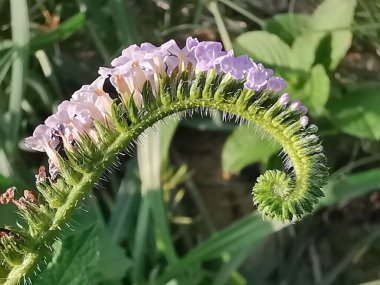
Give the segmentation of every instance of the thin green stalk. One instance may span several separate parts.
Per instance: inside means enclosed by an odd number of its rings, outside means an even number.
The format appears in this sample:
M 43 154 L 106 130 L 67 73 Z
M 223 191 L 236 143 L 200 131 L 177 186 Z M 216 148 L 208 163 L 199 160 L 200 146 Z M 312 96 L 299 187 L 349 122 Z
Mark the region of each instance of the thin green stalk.
M 89 34 L 93 41 L 96 47 L 104 62 L 109 62 L 110 57 L 111 58 L 109 53 L 106 47 L 103 42 L 98 35 L 98 34 L 95 29 L 93 23 L 90 21 L 89 20 L 86 24 L 86 26 L 89 32 Z
M 21 103 L 23 96 L 26 75 L 28 63 L 30 34 L 29 33 L 29 20 L 27 2 L 26 0 L 10 0 L 11 16 L 11 21 L 12 39 L 15 50 L 15 57 L 12 64 L 11 93 L 9 102 L 10 122 L 12 122 L 12 127 L 10 128 L 10 144 L 8 147 L 12 153 L 17 148 L 18 136 L 21 119 Z
M 169 264 L 174 264 L 177 260 L 177 255 L 172 242 L 168 221 L 168 217 L 165 203 L 162 196 L 160 175 L 162 162 L 160 150 L 160 132 L 158 131 L 161 125 L 156 125 L 156 130 L 150 129 L 147 130 L 147 137 L 138 147 L 138 158 L 142 187 L 142 193 L 149 202 L 153 216 L 157 242 L 157 246 L 166 258 Z
M 194 24 L 199 24 L 202 15 L 205 7 L 206 6 L 205 3 L 206 0 L 198 0 L 197 2 L 196 9 L 194 15 L 193 25 Z
M 119 40 L 125 45 L 129 45 L 136 42 L 137 35 L 136 31 L 136 27 L 133 22 L 132 18 L 132 14 L 126 5 L 126 1 L 118 0 L 112 0 L 109 2 L 112 8 L 113 14 L 114 24 L 118 31 Z
M 264 21 L 262 20 L 258 17 L 246 10 L 241 7 L 233 2 L 229 0 L 219 0 L 219 1 L 232 9 L 236 11 L 261 27 L 265 26 L 264 25 Z
M 145 284 L 146 277 L 145 272 L 145 256 L 149 254 L 146 250 L 147 236 L 148 231 L 150 224 L 150 207 L 148 199 L 142 199 L 142 201 L 138 217 L 138 221 L 135 236 L 135 246 L 133 252 L 133 265 L 132 277 L 135 284 Z
M 222 17 L 219 10 L 217 1 L 215 0 L 216 1 L 212 1 L 208 4 L 208 8 L 213 15 L 221 37 L 221 39 L 226 50 L 231 50 L 232 48 L 232 43 L 228 32 Z

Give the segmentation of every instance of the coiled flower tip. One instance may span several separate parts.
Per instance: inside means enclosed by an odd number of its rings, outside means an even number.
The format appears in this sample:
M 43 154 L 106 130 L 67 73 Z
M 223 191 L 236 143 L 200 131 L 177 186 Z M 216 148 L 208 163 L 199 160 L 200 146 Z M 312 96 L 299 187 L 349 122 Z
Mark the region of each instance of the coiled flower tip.
M 327 168 L 315 125 L 310 125 L 306 107 L 298 100 L 291 102 L 289 94 L 281 92 L 286 88 L 286 83 L 282 78 L 273 76 L 273 71 L 253 61 L 246 55 L 236 57 L 232 51 L 223 51 L 219 42 L 202 41 L 189 37 L 184 48 L 179 48 L 173 39 L 158 47 L 148 43 L 133 45 L 123 50 L 122 55 L 111 62 L 112 68 L 99 68 L 99 76 L 92 84 L 84 86 L 73 94 L 70 99 L 61 103 L 56 112 L 35 129 L 33 135 L 24 141 L 25 145 L 34 150 L 47 153 L 49 160 L 49 175 L 42 166 L 35 178 L 39 195 L 25 192 L 22 200 L 14 200 L 14 188 L 1 195 L 1 203 L 14 202 L 27 222 L 29 229 L 18 229 L 15 235 L 4 233 L 0 237 L 0 246 L 17 236 L 20 243 L 17 253 L 7 253 L 1 261 L 1 274 L 7 273 L 8 278 L 5 284 L 16 284 L 16 280 L 29 272 L 38 260 L 40 248 L 52 243 L 60 228 L 67 220 L 77 204 L 86 194 L 119 154 L 147 128 L 162 119 L 177 112 L 191 110 L 214 109 L 234 115 L 261 128 L 283 146 L 286 172 L 277 170 L 265 172 L 258 180 L 253 189 L 254 202 L 263 216 L 286 221 L 293 221 L 312 211 L 314 205 L 323 194 L 321 190 L 327 176 Z M 113 99 L 102 88 L 108 78 L 118 92 L 118 99 Z M 25 255 L 20 259 L 11 256 Z

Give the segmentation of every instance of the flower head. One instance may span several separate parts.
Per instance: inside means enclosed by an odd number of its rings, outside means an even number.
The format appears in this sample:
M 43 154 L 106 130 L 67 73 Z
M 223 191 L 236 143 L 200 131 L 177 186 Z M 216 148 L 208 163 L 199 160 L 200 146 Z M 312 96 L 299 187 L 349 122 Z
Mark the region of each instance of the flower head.
M 143 43 L 139 46 L 135 45 L 130 46 L 123 50 L 121 55 L 111 61 L 111 68 L 99 68 L 100 77 L 89 85 L 85 85 L 73 94 L 70 99 L 61 103 L 56 113 L 47 118 L 44 124 L 37 127 L 32 136 L 24 140 L 25 145 L 34 150 L 47 152 L 49 159 L 49 175 L 54 179 L 60 171 L 60 163 L 58 152 L 60 148 L 71 151 L 75 151 L 76 143 L 81 141 L 82 136 L 85 132 L 96 144 L 100 141 L 95 129 L 96 121 L 112 128 L 111 112 L 113 100 L 102 88 L 107 77 L 119 93 L 125 105 L 129 101 L 131 96 L 137 108 L 142 108 L 146 103 L 142 96 L 144 86 L 148 82 L 152 88 L 153 95 L 157 96 L 160 89 L 161 79 L 167 77 L 172 78 L 185 71 L 193 73 L 188 75 L 190 81 L 194 78 L 194 73 L 207 72 L 212 69 L 218 74 L 229 74 L 232 79 L 243 82 L 245 88 L 255 91 L 269 90 L 275 94 L 286 88 L 286 83 L 282 78 L 273 76 L 273 70 L 265 68 L 262 64 L 255 62 L 245 55 L 235 56 L 233 51 L 223 51 L 221 43 L 210 41 L 199 42 L 196 38 L 188 37 L 184 47 L 180 48 L 174 40 L 170 40 L 160 46 L 149 43 Z M 289 108 L 303 115 L 307 113 L 307 108 L 298 101 L 294 101 Z M 289 96 L 286 92 L 279 100 L 282 105 L 286 106 L 290 100 Z M 37 182 L 45 179 L 43 175 L 37 176 Z M 301 123 L 306 124 L 306 118 Z

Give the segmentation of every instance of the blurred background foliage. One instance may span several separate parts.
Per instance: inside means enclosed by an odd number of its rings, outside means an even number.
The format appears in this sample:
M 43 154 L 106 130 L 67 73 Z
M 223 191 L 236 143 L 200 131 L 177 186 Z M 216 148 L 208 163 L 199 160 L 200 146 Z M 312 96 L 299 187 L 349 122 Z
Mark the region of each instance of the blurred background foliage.
M 73 91 L 95 79 L 98 66 L 105 66 L 128 45 L 147 41 L 158 44 L 173 37 L 181 45 L 189 34 L 203 40 L 221 40 L 227 50 L 233 48 L 237 54 L 245 53 L 271 67 L 289 82 L 288 90 L 294 98 L 300 98 L 308 107 L 313 120 L 319 126 L 328 158 L 331 173 L 320 208 L 297 224 L 283 225 L 264 220 L 253 210 L 250 194 L 251 188 L 259 174 L 266 169 L 281 167 L 278 145 L 233 122 L 222 122 L 219 112 L 211 113 L 211 118 L 198 116 L 181 121 L 167 120 L 144 135 L 137 147 L 137 155 L 120 157 L 119 166 L 107 173 L 92 196 L 85 201 L 63 234 L 62 243 L 55 243 L 52 260 L 43 272 L 36 272 L 35 284 L 190 284 L 268 284 L 323 285 L 380 284 L 380 0 L 374 0 L 150 0 L 0 0 L 0 189 L 15 185 L 21 189 L 31 187 L 39 165 L 47 164 L 45 156 L 23 149 L 22 140 L 53 111 L 59 102 L 70 97 Z M 13 207 L 1 206 L 0 211 L 0 224 L 11 224 L 18 220 Z

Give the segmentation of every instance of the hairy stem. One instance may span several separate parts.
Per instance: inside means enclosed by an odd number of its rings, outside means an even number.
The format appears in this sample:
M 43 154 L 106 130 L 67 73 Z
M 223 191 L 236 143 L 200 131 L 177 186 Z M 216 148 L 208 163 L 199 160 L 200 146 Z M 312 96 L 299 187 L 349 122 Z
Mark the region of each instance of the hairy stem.
M 40 233 L 30 253 L 26 255 L 22 263 L 18 266 L 12 269 L 7 280 L 4 284 L 9 285 L 18 284 L 20 276 L 26 276 L 36 265 L 44 251 L 41 251 L 41 248 L 52 244 L 59 231 L 69 219 L 79 203 L 93 187 L 103 173 L 113 162 L 118 154 L 124 151 L 129 144 L 133 141 L 146 129 L 162 119 L 170 115 L 181 111 L 199 108 L 207 108 L 214 109 L 232 114 L 240 117 L 260 127 L 268 133 L 278 142 L 283 146 L 284 150 L 290 158 L 296 174 L 295 189 L 289 196 L 289 200 L 297 196 L 302 196 L 307 189 L 309 184 L 308 180 L 309 176 L 308 170 L 311 162 L 297 150 L 297 141 L 292 140 L 291 135 L 287 135 L 282 125 L 275 125 L 272 121 L 265 118 L 265 111 L 259 111 L 254 114 L 245 108 L 238 108 L 235 103 L 203 99 L 188 98 L 179 102 L 174 102 L 167 106 L 163 105 L 141 117 L 139 121 L 129 127 L 128 131 L 120 134 L 109 147 L 105 150 L 103 159 L 97 162 L 93 167 L 94 171 L 83 175 L 79 183 L 72 188 L 64 204 L 58 208 L 48 230 Z

